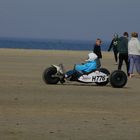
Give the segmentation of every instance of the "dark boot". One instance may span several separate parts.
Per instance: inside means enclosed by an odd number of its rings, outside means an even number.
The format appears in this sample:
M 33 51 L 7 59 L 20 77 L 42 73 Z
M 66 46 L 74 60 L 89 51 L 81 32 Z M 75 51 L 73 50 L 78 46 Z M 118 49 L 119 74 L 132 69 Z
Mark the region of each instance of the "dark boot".
M 65 76 L 63 75 L 61 79 L 60 77 L 60 82 L 61 84 L 65 83 Z

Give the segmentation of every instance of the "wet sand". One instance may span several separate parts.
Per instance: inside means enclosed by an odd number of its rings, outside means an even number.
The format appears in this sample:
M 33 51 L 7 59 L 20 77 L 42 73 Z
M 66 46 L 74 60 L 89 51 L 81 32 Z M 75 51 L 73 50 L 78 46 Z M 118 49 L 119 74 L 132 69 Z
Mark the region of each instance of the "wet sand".
M 79 83 L 67 83 L 63 85 L 60 84 L 56 85 L 46 85 L 42 79 L 42 74 L 45 68 L 50 66 L 52 64 L 56 64 L 63 63 L 66 69 L 71 69 L 75 63 L 79 63 L 86 58 L 88 52 L 56 51 L 26 50 L 9 49 L 0 49 L 0 140 L 140 140 L 140 79 L 138 76 L 128 80 L 127 86 L 125 88 L 121 89 L 112 88 L 109 84 L 104 87 L 100 87 L 93 84 L 88 85 Z M 118 66 L 114 64 L 113 53 L 104 53 L 103 55 L 102 66 L 107 68 L 111 71 L 115 70 Z M 125 70 L 124 65 L 122 70 Z

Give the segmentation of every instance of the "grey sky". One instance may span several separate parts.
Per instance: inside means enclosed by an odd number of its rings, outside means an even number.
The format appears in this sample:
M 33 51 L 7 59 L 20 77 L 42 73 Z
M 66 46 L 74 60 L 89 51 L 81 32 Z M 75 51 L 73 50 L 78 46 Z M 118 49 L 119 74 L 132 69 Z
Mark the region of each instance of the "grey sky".
M 63 39 L 70 39 L 91 40 L 100 37 L 104 40 L 109 40 L 114 32 L 121 34 L 125 31 L 131 32 L 136 31 L 140 33 L 140 0 L 97 0 L 0 0 L 0 37 L 38 38 Z

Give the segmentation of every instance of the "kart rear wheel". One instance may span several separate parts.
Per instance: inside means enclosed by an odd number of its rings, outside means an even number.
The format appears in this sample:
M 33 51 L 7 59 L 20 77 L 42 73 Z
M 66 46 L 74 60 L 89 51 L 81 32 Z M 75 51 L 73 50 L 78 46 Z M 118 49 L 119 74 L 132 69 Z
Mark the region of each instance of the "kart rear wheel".
M 125 72 L 118 70 L 114 71 L 112 74 L 111 72 L 110 79 L 110 83 L 112 87 L 117 88 L 121 88 L 125 86 L 127 82 L 127 74 L 126 76 Z
M 44 71 L 43 75 L 43 79 L 46 84 L 57 84 L 58 83 L 60 79 L 57 77 L 53 77 L 53 74 L 54 76 L 57 72 L 57 69 L 55 67 L 52 67 L 48 68 Z
M 101 68 L 100 67 L 99 72 L 101 72 L 107 75 L 108 77 L 110 74 L 110 72 L 105 68 Z M 108 84 L 109 83 L 109 79 L 107 79 L 107 81 L 99 83 L 97 82 L 95 83 L 99 86 L 104 86 Z

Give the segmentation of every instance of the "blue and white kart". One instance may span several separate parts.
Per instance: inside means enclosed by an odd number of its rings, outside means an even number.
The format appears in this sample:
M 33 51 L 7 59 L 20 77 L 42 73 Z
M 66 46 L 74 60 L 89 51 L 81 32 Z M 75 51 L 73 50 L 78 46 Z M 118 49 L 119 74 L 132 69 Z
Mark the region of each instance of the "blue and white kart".
M 122 88 L 126 85 L 127 81 L 127 76 L 124 72 L 120 70 L 116 70 L 111 73 L 105 68 L 100 68 L 95 70 L 88 73 L 80 73 L 78 72 L 72 75 L 68 78 L 65 78 L 65 74 L 63 69 L 63 65 L 62 64 L 58 65 L 53 65 L 45 70 L 43 74 L 43 79 L 46 84 L 57 84 L 59 81 L 61 84 L 63 80 L 63 83 L 68 80 L 72 82 L 73 81 L 85 83 L 94 83 L 100 86 L 104 86 L 108 84 L 110 81 L 111 86 L 115 88 Z

